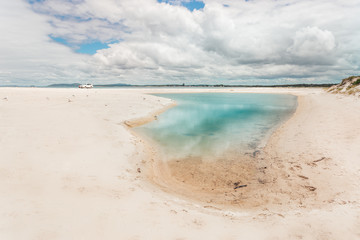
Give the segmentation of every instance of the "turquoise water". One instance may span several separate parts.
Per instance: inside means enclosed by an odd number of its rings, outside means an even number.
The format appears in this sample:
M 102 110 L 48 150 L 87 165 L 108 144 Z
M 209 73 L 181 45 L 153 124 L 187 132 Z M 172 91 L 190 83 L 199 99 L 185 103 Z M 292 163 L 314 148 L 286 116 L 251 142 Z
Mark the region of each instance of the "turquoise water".
M 172 108 L 158 116 L 158 119 L 142 126 L 138 127 L 136 130 L 157 142 L 160 146 L 167 158 L 172 159 L 190 157 L 218 157 L 228 152 L 242 154 L 257 150 L 271 131 L 275 127 L 294 112 L 297 104 L 297 97 L 290 95 L 275 94 L 229 93 L 185 93 L 183 94 L 155 94 L 158 96 L 172 99 L 177 102 L 177 106 Z

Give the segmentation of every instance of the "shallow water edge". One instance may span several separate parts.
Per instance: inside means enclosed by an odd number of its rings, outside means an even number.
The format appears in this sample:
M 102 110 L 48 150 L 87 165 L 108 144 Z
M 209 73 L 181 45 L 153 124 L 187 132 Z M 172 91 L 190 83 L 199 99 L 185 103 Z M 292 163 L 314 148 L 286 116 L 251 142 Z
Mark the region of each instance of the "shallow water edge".
M 217 205 L 246 208 L 253 208 L 262 206 L 269 201 L 266 196 L 267 188 L 274 184 L 274 173 L 270 173 L 268 170 L 269 161 L 262 156 L 260 157 L 256 154 L 239 155 L 237 152 L 227 152 L 224 156 L 217 158 L 212 161 L 203 161 L 201 158 L 191 157 L 169 161 L 165 161 L 160 147 L 158 143 L 148 137 L 141 134 L 135 133 L 139 137 L 144 139 L 145 151 L 146 152 L 144 161 L 146 168 L 146 174 L 148 179 L 163 190 L 181 197 L 213 205 Z M 269 135 L 273 134 L 279 126 L 290 119 L 296 110 L 295 108 L 291 115 L 280 123 L 274 129 Z M 146 119 L 154 119 L 158 112 L 150 117 L 146 117 Z M 266 140 L 271 139 L 268 136 Z
M 148 123 L 136 128 L 138 132 L 158 142 L 161 147 L 164 157 L 170 160 L 176 159 L 193 158 L 211 159 L 222 158 L 230 152 L 235 155 L 249 154 L 259 150 L 273 130 L 278 126 L 294 112 L 296 107 L 296 97 L 289 95 L 260 94 L 216 93 L 187 93 L 185 94 L 162 94 L 156 96 L 167 97 L 177 101 L 178 105 L 162 114 L 154 121 Z

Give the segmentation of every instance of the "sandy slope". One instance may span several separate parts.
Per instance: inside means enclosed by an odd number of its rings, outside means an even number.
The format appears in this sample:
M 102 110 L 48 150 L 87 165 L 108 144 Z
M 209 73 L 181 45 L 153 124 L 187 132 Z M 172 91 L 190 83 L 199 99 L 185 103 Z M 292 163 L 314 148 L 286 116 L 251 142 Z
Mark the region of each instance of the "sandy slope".
M 133 135 L 124 122 L 149 116 L 172 104 L 170 100 L 142 94 L 153 90 L 113 89 L 109 90 L 51 89 L 30 89 L 0 88 L 0 239 L 306 239 L 355 239 L 360 238 L 360 130 L 360 101 L 354 98 L 327 94 L 318 89 L 226 89 L 232 92 L 255 92 L 291 93 L 299 96 L 299 107 L 294 116 L 275 132 L 258 160 L 266 165 L 266 183 L 252 201 L 266 200 L 266 204 L 253 208 L 230 209 L 190 200 L 168 192 L 149 182 L 143 171 L 151 160 L 145 157 L 147 148 L 143 141 Z M 158 89 L 166 92 L 179 90 Z

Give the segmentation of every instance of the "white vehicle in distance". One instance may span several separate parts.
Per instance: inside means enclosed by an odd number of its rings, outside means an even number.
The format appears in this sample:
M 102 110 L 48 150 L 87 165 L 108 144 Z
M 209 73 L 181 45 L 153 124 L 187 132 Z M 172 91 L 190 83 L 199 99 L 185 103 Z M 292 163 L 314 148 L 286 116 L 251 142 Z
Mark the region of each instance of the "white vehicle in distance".
M 88 89 L 93 88 L 93 85 L 91 84 L 83 84 L 79 85 L 79 88 L 84 88 Z

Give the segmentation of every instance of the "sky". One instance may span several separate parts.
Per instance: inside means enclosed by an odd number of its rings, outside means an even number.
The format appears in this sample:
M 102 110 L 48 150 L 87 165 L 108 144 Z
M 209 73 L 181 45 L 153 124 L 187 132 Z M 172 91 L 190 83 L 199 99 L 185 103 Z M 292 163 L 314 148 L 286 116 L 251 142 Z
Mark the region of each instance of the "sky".
M 335 83 L 348 76 L 360 74 L 360 0 L 192 0 L 0 0 L 0 85 L 37 85 L 41 86 L 59 83 L 82 83 L 105 84 L 116 83 L 139 84 L 275 84 L 316 83 Z

